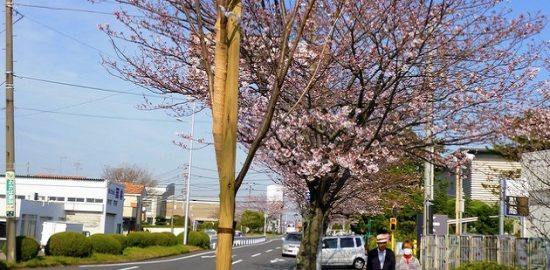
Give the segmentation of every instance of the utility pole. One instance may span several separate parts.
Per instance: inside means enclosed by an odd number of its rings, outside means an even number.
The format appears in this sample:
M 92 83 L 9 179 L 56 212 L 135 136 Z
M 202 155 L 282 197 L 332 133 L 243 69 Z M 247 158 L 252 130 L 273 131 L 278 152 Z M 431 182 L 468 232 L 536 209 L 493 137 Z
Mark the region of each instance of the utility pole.
M 6 98 L 6 182 L 6 216 L 7 230 L 6 234 L 7 240 L 7 251 L 6 258 L 8 263 L 16 263 L 15 251 L 16 229 L 16 201 L 15 162 L 14 129 L 14 96 L 13 73 L 13 33 L 12 16 L 13 12 L 12 7 L 13 5 L 12 0 L 6 0 L 6 5 L 5 9 L 6 15 Z
M 186 186 L 186 203 L 185 210 L 184 231 L 184 235 L 183 244 L 186 245 L 187 243 L 188 228 L 189 212 L 190 189 L 191 171 L 192 163 L 193 143 L 195 116 L 195 100 L 193 103 L 192 110 L 191 133 L 189 151 L 189 161 L 187 173 L 188 173 Z
M 455 173 L 456 173 L 455 180 L 455 211 L 456 228 L 455 233 L 457 235 L 461 235 L 462 228 L 462 223 L 461 218 L 462 214 L 461 209 L 461 186 L 460 182 L 461 178 L 460 173 L 461 175 L 460 163 L 457 162 Z

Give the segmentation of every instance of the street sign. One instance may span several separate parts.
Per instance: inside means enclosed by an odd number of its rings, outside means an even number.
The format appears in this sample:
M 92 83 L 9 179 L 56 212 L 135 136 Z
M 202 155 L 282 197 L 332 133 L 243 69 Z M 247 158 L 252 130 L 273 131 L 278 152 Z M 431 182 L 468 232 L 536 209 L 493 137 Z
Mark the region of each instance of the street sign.
M 16 192 L 15 179 L 15 172 L 13 171 L 7 171 L 5 175 L 6 175 L 6 216 L 9 217 L 15 217 L 15 213 L 16 209 L 15 201 L 16 195 L 15 197 Z

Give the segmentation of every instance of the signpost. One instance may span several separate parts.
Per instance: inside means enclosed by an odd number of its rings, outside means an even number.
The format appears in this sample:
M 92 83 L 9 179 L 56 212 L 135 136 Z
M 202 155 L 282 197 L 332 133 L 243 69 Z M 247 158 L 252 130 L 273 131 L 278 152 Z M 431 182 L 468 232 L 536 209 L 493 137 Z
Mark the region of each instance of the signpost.
M 7 171 L 9 172 L 6 172 L 6 216 L 9 217 L 15 217 L 16 205 L 16 198 L 15 193 L 16 195 L 15 182 L 15 172 L 11 171 Z

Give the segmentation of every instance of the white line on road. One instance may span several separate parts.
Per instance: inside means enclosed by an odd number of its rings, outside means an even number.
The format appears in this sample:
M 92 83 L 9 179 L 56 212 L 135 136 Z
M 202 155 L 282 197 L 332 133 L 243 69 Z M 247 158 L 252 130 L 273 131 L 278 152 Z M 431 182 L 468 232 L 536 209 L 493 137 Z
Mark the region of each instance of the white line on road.
M 274 263 L 286 261 L 283 259 L 277 258 L 273 260 L 270 260 L 270 263 Z
M 266 253 L 273 251 L 273 249 L 268 249 L 270 250 L 266 250 Z
M 127 270 L 139 268 L 139 266 L 134 266 L 132 267 L 131 267 L 119 269 L 117 270 Z
M 179 257 L 174 258 L 170 259 L 146 261 L 136 262 L 118 263 L 112 264 L 108 264 L 86 265 L 82 265 L 78 267 L 80 268 L 95 268 L 104 267 L 109 266 L 107 267 L 122 266 L 136 265 L 155 264 L 169 262 L 177 261 L 186 259 L 215 253 L 215 251 L 206 251 L 208 252 L 203 252 L 187 256 Z M 270 240 L 268 241 L 262 242 L 257 244 L 249 245 L 245 245 L 233 248 L 234 250 L 236 249 L 240 249 L 249 247 L 254 246 L 258 246 L 270 243 L 276 240 Z
M 281 249 L 281 247 L 276 247 L 276 249 Z
M 251 255 L 251 257 L 255 257 L 261 255 L 261 253 L 258 253 Z
M 242 260 L 238 260 L 231 263 L 234 264 L 242 262 L 244 260 L 240 259 Z
M 201 256 L 201 258 L 213 258 L 217 256 L 215 255 L 205 255 Z

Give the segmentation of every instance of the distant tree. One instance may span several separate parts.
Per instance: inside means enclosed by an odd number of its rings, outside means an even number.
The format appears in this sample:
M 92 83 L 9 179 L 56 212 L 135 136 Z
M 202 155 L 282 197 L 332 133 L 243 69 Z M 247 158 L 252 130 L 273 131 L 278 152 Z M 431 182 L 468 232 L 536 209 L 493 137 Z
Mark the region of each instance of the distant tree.
M 152 187 L 157 185 L 157 181 L 153 180 L 151 172 L 146 169 L 138 167 L 137 165 L 128 165 L 124 164 L 117 167 L 105 166 L 102 174 L 102 178 L 119 182 L 129 182 L 135 184 L 141 184 L 147 187 Z
M 263 213 L 250 210 L 245 210 L 241 216 L 240 220 L 240 224 L 249 228 L 253 231 L 261 231 L 264 226 L 264 217 Z
M 464 217 L 478 217 L 478 220 L 469 224 L 468 223 L 467 232 L 472 233 L 486 235 L 495 235 L 499 234 L 499 221 L 498 217 L 499 211 L 499 206 L 496 204 L 488 204 L 484 202 L 476 200 L 465 200 L 465 210 Z M 511 233 L 512 229 L 512 224 L 508 221 L 505 225 L 505 232 Z

